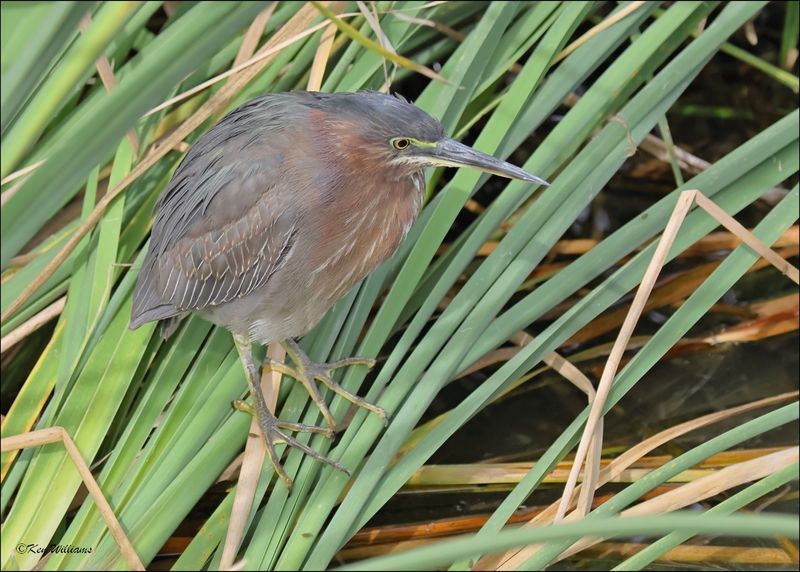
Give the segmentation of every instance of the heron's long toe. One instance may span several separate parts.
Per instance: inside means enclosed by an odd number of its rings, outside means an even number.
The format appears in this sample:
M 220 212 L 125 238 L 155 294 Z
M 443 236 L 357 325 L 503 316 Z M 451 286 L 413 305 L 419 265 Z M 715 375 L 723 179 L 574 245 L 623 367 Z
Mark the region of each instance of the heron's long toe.
M 283 421 L 276 418 L 268 409 L 252 406 L 238 399 L 233 404 L 236 409 L 246 412 L 256 417 L 262 436 L 265 441 L 268 456 L 277 473 L 290 490 L 292 486 L 292 480 L 286 473 L 275 450 L 275 444 L 283 443 L 300 450 L 313 458 L 349 475 L 351 474 L 344 466 L 326 457 L 280 430 L 300 431 L 321 434 L 329 438 L 333 438 L 333 430 L 329 428 L 312 426 L 303 424 Z
M 367 401 L 360 397 L 349 392 L 332 379 L 332 372 L 339 368 L 355 365 L 362 365 L 372 368 L 376 362 L 373 358 L 355 357 L 347 358 L 328 363 L 314 363 L 294 341 L 288 340 L 283 345 L 295 363 L 297 368 L 292 368 L 282 363 L 271 360 L 266 360 L 265 367 L 297 379 L 302 383 L 318 406 L 329 426 L 335 429 L 337 424 L 324 400 L 321 396 L 316 381 L 320 381 L 331 390 L 356 405 L 372 412 L 378 416 L 387 424 L 388 420 L 387 415 L 384 409 Z

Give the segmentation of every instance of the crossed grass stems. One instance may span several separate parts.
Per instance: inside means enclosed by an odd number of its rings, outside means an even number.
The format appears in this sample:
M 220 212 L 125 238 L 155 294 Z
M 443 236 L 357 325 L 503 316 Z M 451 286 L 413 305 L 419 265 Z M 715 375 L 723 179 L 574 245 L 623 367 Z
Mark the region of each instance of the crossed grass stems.
M 599 471 L 603 423 L 602 411 L 619 364 L 679 227 L 694 202 L 796 283 L 798 271 L 698 191 L 686 191 L 680 197 L 631 306 L 605 366 L 599 387 L 596 392 L 588 378 L 571 363 L 552 352 L 543 361 L 584 392 L 592 406 L 562 498 L 526 525 L 537 526 L 556 520 L 583 518 L 590 510 L 595 489 L 606 482 L 609 468 Z M 140 165 L 104 197 L 69 242 L 33 283 L 6 310 L 4 318 L 12 314 L 64 260 L 80 239 L 93 227 L 112 200 L 171 149 L 186 146 L 182 139 L 207 118 L 217 113 L 236 92 L 267 65 L 282 48 L 324 27 L 332 33 L 335 23 L 330 20 L 294 36 L 289 33 L 274 36 L 258 52 L 245 41 L 233 67 L 224 77 L 231 76 L 226 85 L 186 122 L 159 145 L 152 148 Z M 63 443 L 127 563 L 133 569 L 145 569 L 71 438 L 62 427 L 52 427 L 2 439 L 2 451 L 7 451 L 57 442 Z M 264 443 L 253 422 L 243 455 L 233 507 L 219 569 L 235 569 L 244 566 L 243 560 L 234 564 L 234 558 L 243 537 L 265 455 Z M 512 549 L 500 557 L 486 557 L 477 563 L 482 569 L 512 569 L 515 562 L 524 562 L 535 548 Z M 333 34 L 329 32 L 326 50 L 322 44 L 316 56 L 307 89 L 319 89 Z M 771 405 L 794 394 L 775 397 L 704 416 L 694 422 L 715 420 L 754 408 Z M 273 370 L 271 374 L 261 376 L 269 408 L 275 411 L 281 373 Z M 668 430 L 650 438 L 617 458 L 613 463 L 632 462 L 647 452 L 643 446 L 657 438 L 667 439 Z M 302 29 L 308 22 L 314 10 L 301 10 L 283 29 Z M 272 12 L 268 8 L 253 23 L 247 35 L 258 38 Z M 280 345 L 268 347 L 268 357 L 275 362 L 281 362 L 285 356 Z M 114 86 L 104 75 L 102 62 L 97 62 L 98 74 L 109 92 Z M 584 467 L 583 486 L 575 488 L 582 465 Z M 13 192 L 14 188 L 2 193 L 4 202 Z M 58 314 L 62 308 L 52 307 L 51 314 Z M 523 336 L 520 343 L 527 343 L 532 338 Z M 577 500 L 577 506 L 571 514 L 567 512 Z M 631 9 L 643 4 L 636 2 Z M 40 163 L 29 167 L 34 170 Z

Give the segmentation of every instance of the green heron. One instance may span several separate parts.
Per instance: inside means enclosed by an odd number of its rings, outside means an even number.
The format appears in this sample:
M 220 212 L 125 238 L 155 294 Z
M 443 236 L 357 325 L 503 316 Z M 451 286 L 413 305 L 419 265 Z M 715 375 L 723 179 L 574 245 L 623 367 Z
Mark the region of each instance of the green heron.
M 158 319 L 161 333 L 168 337 L 181 319 L 192 312 L 231 331 L 255 405 L 234 402 L 235 407 L 256 416 L 273 467 L 289 488 L 291 484 L 273 447 L 280 441 L 340 470 L 346 469 L 290 436 L 284 431 L 308 431 L 332 437 L 336 424 L 318 389 L 317 381 L 358 406 L 366 408 L 386 420 L 384 410 L 348 392 L 331 378 L 332 370 L 348 365 L 375 365 L 372 359 L 354 358 L 318 364 L 309 359 L 293 339 L 305 335 L 350 288 L 394 253 L 419 213 L 424 197 L 424 168 L 431 166 L 471 167 L 501 176 L 546 185 L 545 181 L 513 165 L 474 150 L 445 136 L 441 123 L 402 98 L 373 92 L 341 93 L 294 92 L 266 95 L 249 101 L 227 115 L 192 146 L 158 200 L 150 245 L 137 280 L 130 328 Z M 252 343 L 266 344 L 280 341 L 295 367 L 273 362 L 266 366 L 301 381 L 318 406 L 330 428 L 280 421 L 269 411 L 260 388 L 260 375 L 252 357 Z

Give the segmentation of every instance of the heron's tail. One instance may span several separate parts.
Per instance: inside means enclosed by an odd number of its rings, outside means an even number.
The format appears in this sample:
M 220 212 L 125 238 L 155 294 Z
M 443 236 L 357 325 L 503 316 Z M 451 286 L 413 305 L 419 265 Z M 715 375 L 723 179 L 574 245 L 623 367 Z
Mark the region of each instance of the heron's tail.
M 169 338 L 177 329 L 183 316 L 174 316 L 169 318 L 163 319 L 158 322 L 159 332 L 163 339 Z

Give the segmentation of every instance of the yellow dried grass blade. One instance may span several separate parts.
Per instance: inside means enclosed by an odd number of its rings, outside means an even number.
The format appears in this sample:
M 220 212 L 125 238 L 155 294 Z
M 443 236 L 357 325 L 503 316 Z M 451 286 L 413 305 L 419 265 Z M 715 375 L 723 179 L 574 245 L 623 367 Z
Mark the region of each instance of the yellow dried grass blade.
M 119 546 L 122 554 L 129 567 L 135 570 L 145 571 L 143 564 L 92 474 L 74 442 L 65 429 L 59 426 L 55 426 L 6 438 L 0 439 L 0 451 L 6 452 L 53 443 L 62 443 L 79 474 L 90 495 L 95 502 L 111 534 Z

